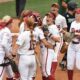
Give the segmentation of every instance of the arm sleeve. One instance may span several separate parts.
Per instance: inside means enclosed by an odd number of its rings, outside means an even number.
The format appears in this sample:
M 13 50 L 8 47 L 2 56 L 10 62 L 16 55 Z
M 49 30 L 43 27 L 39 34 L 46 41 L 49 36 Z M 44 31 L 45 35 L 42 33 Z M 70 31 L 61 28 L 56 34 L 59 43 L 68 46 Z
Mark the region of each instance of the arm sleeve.
M 45 39 L 44 34 L 42 30 L 39 30 L 39 36 L 40 40 L 44 39 L 44 37 Z
M 3 48 L 6 53 L 10 53 L 10 52 L 11 47 L 10 49 L 12 42 L 10 42 L 10 38 L 11 38 L 9 34 L 8 33 L 4 33 L 3 36 L 1 44 L 2 44 Z
M 44 24 L 42 25 L 47 25 L 46 17 L 47 19 L 46 15 L 43 19 L 42 23 Z
M 67 28 L 67 22 L 65 18 L 65 16 L 62 21 L 62 24 L 63 28 Z
M 24 32 L 24 22 L 22 22 L 20 26 L 19 33 L 20 33 Z

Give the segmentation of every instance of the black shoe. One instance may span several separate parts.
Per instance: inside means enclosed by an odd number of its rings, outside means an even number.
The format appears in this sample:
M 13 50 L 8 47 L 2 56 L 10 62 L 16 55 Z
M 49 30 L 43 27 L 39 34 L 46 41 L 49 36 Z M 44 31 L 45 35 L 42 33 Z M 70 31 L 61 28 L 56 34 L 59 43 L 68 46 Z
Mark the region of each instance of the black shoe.
M 62 71 L 65 71 L 66 69 L 66 65 L 63 63 L 59 63 L 59 67 L 60 66 Z

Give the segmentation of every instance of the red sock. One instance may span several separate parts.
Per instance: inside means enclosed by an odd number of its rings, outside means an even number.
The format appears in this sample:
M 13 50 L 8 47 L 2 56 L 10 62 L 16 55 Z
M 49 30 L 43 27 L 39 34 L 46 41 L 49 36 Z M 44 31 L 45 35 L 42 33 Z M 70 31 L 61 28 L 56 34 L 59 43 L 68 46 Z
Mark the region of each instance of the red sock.
M 47 77 L 43 76 L 42 79 L 43 80 L 48 80 Z
M 57 62 L 52 62 L 51 69 L 51 75 L 52 79 L 49 80 L 55 80 L 55 73 L 57 66 Z
M 15 80 L 12 78 L 6 78 L 6 80 Z
M 73 70 L 68 70 L 68 80 L 73 80 Z
M 17 78 L 17 80 L 20 76 L 20 74 L 19 73 L 15 73 L 15 78 Z
M 49 77 L 48 75 L 48 80 L 54 80 L 56 79 L 52 76 L 54 75 L 50 75 Z
M 35 80 L 35 77 L 33 77 L 32 80 Z

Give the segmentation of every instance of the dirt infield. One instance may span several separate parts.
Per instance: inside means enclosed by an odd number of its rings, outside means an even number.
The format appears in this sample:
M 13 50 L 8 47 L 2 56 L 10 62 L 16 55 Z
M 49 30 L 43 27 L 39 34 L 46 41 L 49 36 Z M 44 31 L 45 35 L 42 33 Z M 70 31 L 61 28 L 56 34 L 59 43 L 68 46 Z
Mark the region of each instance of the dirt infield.
M 0 3 L 11 1 L 14 1 L 12 0 L 0 0 Z
M 56 76 L 55 76 L 56 77 L 56 80 L 69 80 L 67 79 L 67 70 L 66 71 L 62 71 L 61 68 L 59 67 L 59 64 L 56 71 Z M 19 20 L 15 20 L 13 21 L 14 23 L 13 23 L 13 29 L 12 29 L 12 32 L 18 32 L 19 31 L 18 22 L 19 22 Z M 74 80 L 80 80 L 80 71 L 79 71 L 75 69 L 75 71 L 74 71 Z M 41 71 L 39 67 L 37 68 L 37 75 L 36 75 L 36 79 L 35 80 L 42 80 L 42 78 L 41 78 Z M 58 64 L 61 60 L 63 56 L 63 54 L 60 54 L 60 56 L 58 61 Z M 13 44 L 15 44 L 16 38 L 13 39 Z M 14 46 L 14 45 L 13 45 Z M 5 80 L 5 79 L 4 80 Z

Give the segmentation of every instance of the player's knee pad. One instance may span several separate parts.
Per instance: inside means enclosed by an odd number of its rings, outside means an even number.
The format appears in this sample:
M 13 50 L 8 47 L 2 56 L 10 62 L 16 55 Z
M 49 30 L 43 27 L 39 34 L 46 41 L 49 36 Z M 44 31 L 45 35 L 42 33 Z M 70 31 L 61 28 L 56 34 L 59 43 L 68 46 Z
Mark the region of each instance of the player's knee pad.
M 48 77 L 42 76 L 42 80 L 48 80 Z

